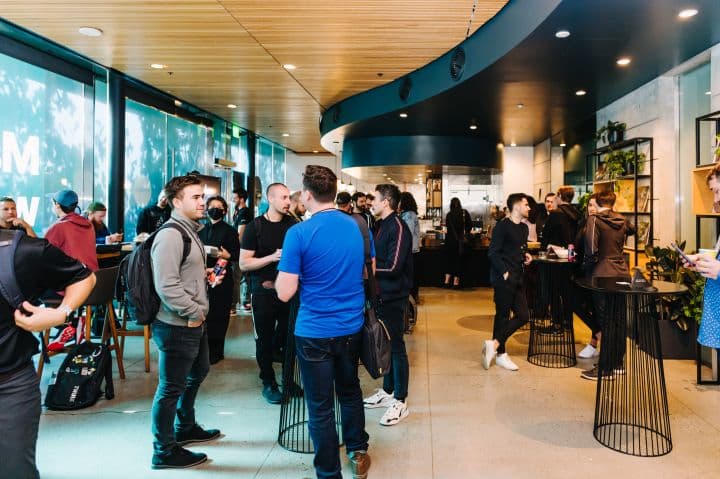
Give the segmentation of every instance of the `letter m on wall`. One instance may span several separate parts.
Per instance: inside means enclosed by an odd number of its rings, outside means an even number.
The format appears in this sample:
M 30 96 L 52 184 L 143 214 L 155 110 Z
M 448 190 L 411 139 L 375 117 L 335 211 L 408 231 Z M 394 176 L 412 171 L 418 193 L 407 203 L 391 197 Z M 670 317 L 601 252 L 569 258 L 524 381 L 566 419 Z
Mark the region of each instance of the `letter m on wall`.
M 21 175 L 28 174 L 34 176 L 39 175 L 39 137 L 35 136 L 30 136 L 24 146 L 21 153 L 15 133 L 6 131 L 3 134 L 3 145 L 2 168 L 4 173 L 9 174 L 13 172 L 13 163 L 14 163 L 17 174 Z

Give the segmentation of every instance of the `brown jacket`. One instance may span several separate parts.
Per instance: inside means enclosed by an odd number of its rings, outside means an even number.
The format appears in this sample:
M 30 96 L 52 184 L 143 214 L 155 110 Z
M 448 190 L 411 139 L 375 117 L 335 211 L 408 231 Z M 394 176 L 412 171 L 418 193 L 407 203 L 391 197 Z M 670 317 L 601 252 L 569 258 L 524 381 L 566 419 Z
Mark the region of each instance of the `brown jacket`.
M 635 228 L 624 216 L 610 210 L 605 210 L 588 217 L 584 235 L 584 266 L 589 277 L 606 277 L 629 276 L 629 268 L 624 258 L 623 251 L 626 236 L 635 234 Z

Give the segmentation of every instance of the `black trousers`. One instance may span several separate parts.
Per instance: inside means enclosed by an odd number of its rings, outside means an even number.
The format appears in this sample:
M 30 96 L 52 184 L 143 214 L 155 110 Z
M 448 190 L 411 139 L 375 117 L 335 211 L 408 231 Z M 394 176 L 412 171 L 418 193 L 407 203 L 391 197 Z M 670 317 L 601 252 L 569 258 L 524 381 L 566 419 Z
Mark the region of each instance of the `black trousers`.
M 412 253 L 413 265 L 413 282 L 412 287 L 410 293 L 417 303 L 419 296 L 420 269 L 421 264 L 420 257 L 420 253 Z
M 279 335 L 286 337 L 288 326 L 288 321 L 290 309 L 288 304 L 279 300 L 275 290 L 267 290 L 258 293 L 254 292 L 251 297 L 254 328 L 256 344 L 256 357 L 260 371 L 260 378 L 264 385 L 276 384 L 276 379 L 273 367 L 273 345 L 275 341 L 276 328 Z
M 499 279 L 494 286 L 494 300 L 496 308 L 493 329 L 493 338 L 499 342 L 497 353 L 501 354 L 505 353 L 505 344 L 508 339 L 529 320 L 529 314 L 527 301 L 524 289 L 523 278 L 517 273 L 509 276 L 507 280 Z M 514 314 L 513 319 L 509 318 L 511 310 Z
M 210 308 L 207 317 L 209 356 L 211 361 L 224 357 L 224 345 L 229 322 L 230 312 L 233 306 L 233 295 L 236 288 L 232 275 L 227 275 L 222 283 L 214 288 L 208 288 L 208 292 Z

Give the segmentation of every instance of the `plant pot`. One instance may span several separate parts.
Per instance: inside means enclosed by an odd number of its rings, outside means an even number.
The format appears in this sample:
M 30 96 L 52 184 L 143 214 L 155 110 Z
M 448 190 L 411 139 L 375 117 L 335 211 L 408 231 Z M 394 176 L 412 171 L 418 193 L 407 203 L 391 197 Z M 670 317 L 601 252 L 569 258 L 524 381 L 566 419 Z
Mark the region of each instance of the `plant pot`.
M 612 130 L 607 133 L 608 144 L 612 145 L 621 141 L 623 141 L 624 137 L 624 130 Z
M 628 160 L 624 162 L 625 175 L 634 175 L 635 173 L 635 161 L 631 160 Z
M 688 321 L 688 331 L 683 331 L 678 328 L 674 321 L 668 320 L 658 320 L 660 332 L 661 344 L 663 359 L 696 359 L 697 353 L 697 324 L 693 321 Z

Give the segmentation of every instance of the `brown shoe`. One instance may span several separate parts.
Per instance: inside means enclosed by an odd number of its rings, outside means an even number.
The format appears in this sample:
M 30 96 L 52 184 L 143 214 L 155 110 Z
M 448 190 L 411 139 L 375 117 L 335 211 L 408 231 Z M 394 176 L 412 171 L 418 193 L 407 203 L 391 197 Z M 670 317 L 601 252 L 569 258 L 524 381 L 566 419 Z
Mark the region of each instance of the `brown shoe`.
M 371 463 L 371 459 L 369 455 L 365 452 L 354 451 L 348 455 L 350 462 L 352 474 L 353 479 L 367 479 L 368 475 L 368 471 L 370 467 Z

